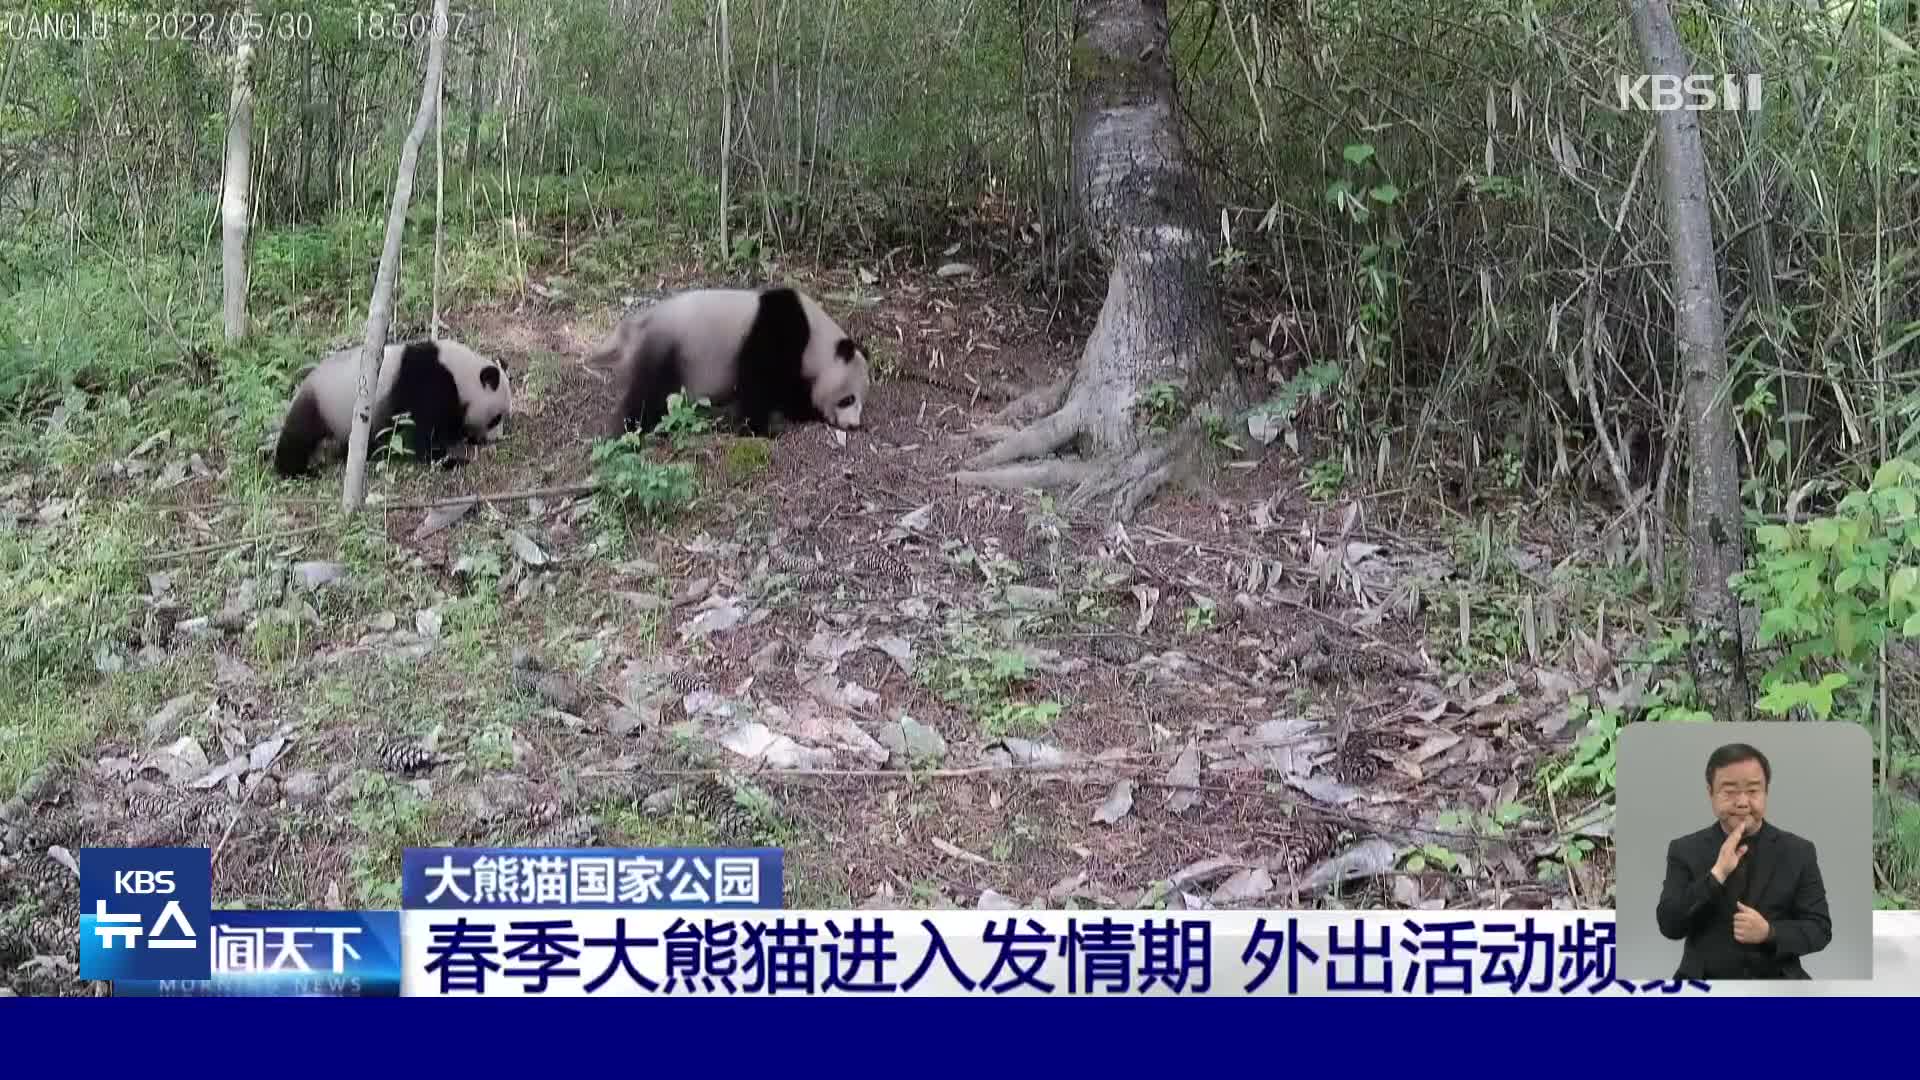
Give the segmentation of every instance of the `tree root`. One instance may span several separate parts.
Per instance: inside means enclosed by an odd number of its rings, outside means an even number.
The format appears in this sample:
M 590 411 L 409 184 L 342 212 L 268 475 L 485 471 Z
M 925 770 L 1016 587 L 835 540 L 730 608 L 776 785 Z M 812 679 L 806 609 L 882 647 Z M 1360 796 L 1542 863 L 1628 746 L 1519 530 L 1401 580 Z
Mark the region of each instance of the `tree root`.
M 1073 381 L 1073 376 L 1071 372 L 1052 383 L 1041 387 L 1020 396 L 1005 406 L 992 416 L 990 422 L 999 425 L 1016 424 L 1031 421 L 1045 415 L 1059 411 L 1067 400 Z
M 966 464 L 970 470 L 982 470 L 1004 465 L 1017 460 L 1051 454 L 1083 431 L 1083 421 L 1077 408 L 1067 407 L 1049 415 L 1030 426 L 1007 435 L 997 444 L 973 458 Z
M 1012 491 L 1073 487 L 1064 502 L 1068 509 L 1081 510 L 1098 501 L 1106 502 L 1111 517 L 1127 521 L 1171 476 L 1175 451 L 1168 445 L 1151 445 L 1126 453 L 1079 461 L 1055 458 L 1015 465 L 1020 459 L 1045 457 L 1088 431 L 1084 408 L 1071 398 L 1064 406 L 1028 427 L 1011 432 L 1003 440 L 966 463 L 968 467 L 951 475 L 955 482 L 971 486 Z

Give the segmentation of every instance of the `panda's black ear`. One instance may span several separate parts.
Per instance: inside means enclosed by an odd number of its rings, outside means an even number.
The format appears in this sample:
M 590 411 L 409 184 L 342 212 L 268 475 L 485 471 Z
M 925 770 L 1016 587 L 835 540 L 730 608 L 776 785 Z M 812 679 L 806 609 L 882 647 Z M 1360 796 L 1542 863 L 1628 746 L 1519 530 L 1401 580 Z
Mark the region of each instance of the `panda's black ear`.
M 498 390 L 501 382 L 501 372 L 498 366 L 491 364 L 481 370 L 479 377 L 482 386 L 489 391 Z

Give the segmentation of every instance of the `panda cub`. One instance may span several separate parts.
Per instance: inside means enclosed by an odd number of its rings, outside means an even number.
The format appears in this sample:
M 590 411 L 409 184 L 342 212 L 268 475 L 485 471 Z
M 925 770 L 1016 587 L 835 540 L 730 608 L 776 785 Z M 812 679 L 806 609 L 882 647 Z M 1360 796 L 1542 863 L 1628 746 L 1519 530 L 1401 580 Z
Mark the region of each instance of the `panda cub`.
M 868 381 L 868 359 L 862 344 L 845 333 L 812 297 L 787 286 L 762 289 L 703 289 L 678 293 L 623 321 L 609 342 L 587 362 L 593 367 L 613 367 L 618 402 L 611 426 L 615 434 L 630 430 L 650 431 L 666 415 L 669 397 L 676 392 L 736 407 L 743 425 L 754 435 L 770 435 L 772 415 L 777 411 L 790 423 L 822 422 L 845 431 L 859 428 Z
M 374 395 L 369 442 L 370 455 L 381 452 L 396 418 L 404 414 L 412 418 L 403 439 L 415 457 L 448 465 L 461 463 L 449 453 L 464 443 L 485 444 L 497 440 L 513 408 L 510 382 L 505 368 L 460 342 L 440 338 L 386 346 Z M 330 439 L 345 447 L 351 431 L 361 349 L 354 347 L 329 353 L 302 379 L 281 429 L 275 453 L 275 467 L 280 476 L 291 477 L 305 473 L 314 449 Z

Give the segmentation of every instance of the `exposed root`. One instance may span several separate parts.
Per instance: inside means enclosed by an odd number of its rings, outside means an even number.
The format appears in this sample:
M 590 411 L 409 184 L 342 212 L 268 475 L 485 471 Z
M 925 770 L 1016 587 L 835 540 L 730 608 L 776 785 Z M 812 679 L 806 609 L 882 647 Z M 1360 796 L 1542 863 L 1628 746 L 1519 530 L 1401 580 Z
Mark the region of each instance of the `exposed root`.
M 1082 509 L 1103 500 L 1114 517 L 1128 520 L 1167 480 L 1172 471 L 1173 449 L 1164 445 L 1151 445 L 1130 453 L 1087 460 L 1053 459 L 1014 465 L 1020 459 L 1044 458 L 1086 431 L 1086 415 L 1080 404 L 1070 399 L 1063 407 L 1027 428 L 1015 430 L 996 445 L 969 461 L 965 470 L 954 473 L 951 478 L 960 484 L 1012 491 L 1073 487 L 1065 502 L 1070 509 Z
M 1007 491 L 1046 490 L 1093 482 L 1105 470 L 1100 463 L 1054 459 L 1035 463 L 1003 466 L 984 470 L 968 470 L 951 474 L 951 479 L 961 484 Z
M 1071 404 L 1030 426 L 1014 432 L 995 445 L 967 462 L 967 468 L 971 470 L 991 469 L 1024 458 L 1038 457 L 1050 454 L 1071 440 L 1083 430 L 1082 412 Z
M 1073 382 L 1073 374 L 1069 373 L 1052 383 L 1035 389 L 1020 396 L 1002 408 L 990 418 L 990 423 L 996 425 L 1017 425 L 1060 410 L 1066 401 Z
M 1149 446 L 1122 460 L 1113 461 L 1098 468 L 1067 497 L 1066 504 L 1071 509 L 1083 508 L 1097 500 L 1107 500 L 1115 518 L 1130 521 L 1141 506 L 1165 484 L 1173 469 L 1171 449 L 1163 446 Z

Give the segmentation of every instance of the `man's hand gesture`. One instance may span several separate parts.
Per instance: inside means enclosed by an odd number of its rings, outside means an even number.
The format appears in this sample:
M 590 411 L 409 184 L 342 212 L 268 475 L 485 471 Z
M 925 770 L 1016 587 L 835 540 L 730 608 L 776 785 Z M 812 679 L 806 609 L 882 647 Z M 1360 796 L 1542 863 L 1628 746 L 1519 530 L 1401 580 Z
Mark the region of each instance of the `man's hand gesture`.
M 1733 923 L 1734 940 L 1743 944 L 1761 944 L 1768 940 L 1771 932 L 1770 924 L 1761 914 L 1741 902 L 1737 902 Z
M 1748 849 L 1743 842 L 1747 827 L 1743 824 L 1728 835 L 1719 850 L 1716 861 L 1710 869 L 1711 875 L 1722 885 L 1737 866 Z

